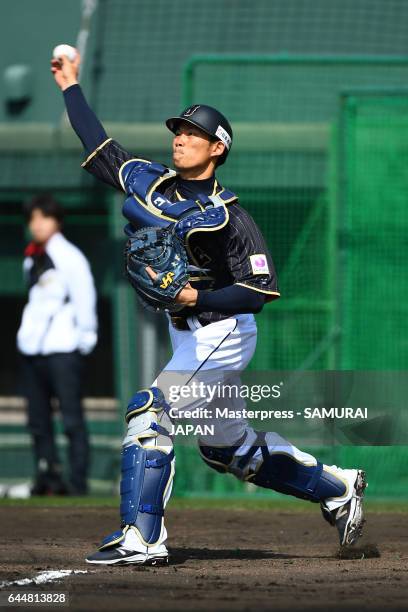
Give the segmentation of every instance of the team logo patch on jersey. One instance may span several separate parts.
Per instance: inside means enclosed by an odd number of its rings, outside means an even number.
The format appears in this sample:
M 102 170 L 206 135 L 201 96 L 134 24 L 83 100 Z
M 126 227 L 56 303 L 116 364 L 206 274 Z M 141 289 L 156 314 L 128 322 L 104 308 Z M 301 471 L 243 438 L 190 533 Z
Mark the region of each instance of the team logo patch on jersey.
M 267 259 L 265 254 L 255 254 L 250 256 L 250 261 L 253 275 L 262 274 L 269 274 L 269 269 Z

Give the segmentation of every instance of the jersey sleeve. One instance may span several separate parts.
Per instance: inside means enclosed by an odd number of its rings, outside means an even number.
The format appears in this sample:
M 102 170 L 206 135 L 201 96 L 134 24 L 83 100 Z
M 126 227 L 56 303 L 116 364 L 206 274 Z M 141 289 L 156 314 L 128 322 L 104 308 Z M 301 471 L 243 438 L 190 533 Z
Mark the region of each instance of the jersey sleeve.
M 127 151 L 118 143 L 110 137 L 95 149 L 82 164 L 83 168 L 98 179 L 122 192 L 123 188 L 119 178 L 120 170 L 124 163 L 137 157 Z
M 229 236 L 227 251 L 227 266 L 235 285 L 240 285 L 264 294 L 267 302 L 280 297 L 275 267 L 270 253 L 262 233 L 253 219 L 245 210 L 240 207 L 238 214 L 230 215 L 229 230 Z

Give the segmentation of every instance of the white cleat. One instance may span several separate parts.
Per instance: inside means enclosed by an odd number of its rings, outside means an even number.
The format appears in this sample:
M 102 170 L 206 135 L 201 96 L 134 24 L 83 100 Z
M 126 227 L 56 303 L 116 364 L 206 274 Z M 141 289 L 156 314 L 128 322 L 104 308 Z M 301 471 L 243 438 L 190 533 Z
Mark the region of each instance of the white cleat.
M 342 505 L 332 510 L 327 507 L 324 502 L 320 503 L 323 516 L 332 526 L 336 526 L 339 534 L 340 546 L 352 546 L 361 537 L 364 523 L 365 522 L 363 510 L 363 498 L 365 489 L 367 485 L 365 473 L 363 470 L 356 470 L 357 474 L 354 484 L 351 498 Z
M 169 555 L 167 550 L 163 545 L 164 551 L 150 554 L 127 550 L 122 546 L 118 546 L 107 550 L 98 551 L 90 555 L 86 558 L 86 562 L 92 564 L 115 565 L 127 565 L 131 564 L 142 565 L 160 565 L 167 564 Z
M 112 565 L 127 565 L 131 564 L 140 565 L 160 565 L 167 564 L 169 555 L 166 547 L 164 543 L 158 543 L 148 546 L 141 540 L 135 528 L 131 526 L 128 526 L 116 532 L 107 538 L 108 542 L 104 541 L 99 550 L 91 554 L 86 557 L 86 562 L 91 564 Z M 164 528 L 163 537 L 163 541 L 168 536 Z

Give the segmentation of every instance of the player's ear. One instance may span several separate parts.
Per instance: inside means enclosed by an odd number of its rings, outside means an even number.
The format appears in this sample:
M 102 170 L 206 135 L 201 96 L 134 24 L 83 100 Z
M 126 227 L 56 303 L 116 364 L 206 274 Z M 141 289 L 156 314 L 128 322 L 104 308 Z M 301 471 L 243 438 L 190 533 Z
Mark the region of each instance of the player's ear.
M 224 152 L 226 147 L 224 143 L 218 140 L 211 143 L 212 147 L 212 150 L 211 157 L 216 158 L 218 158 L 222 156 Z

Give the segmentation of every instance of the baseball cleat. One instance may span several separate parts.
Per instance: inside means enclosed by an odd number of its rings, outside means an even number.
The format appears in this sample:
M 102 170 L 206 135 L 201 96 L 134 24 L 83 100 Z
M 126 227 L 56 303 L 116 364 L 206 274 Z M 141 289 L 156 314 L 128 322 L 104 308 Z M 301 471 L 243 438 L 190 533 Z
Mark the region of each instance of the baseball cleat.
M 320 503 L 323 516 L 332 526 L 336 526 L 339 534 L 340 546 L 352 546 L 361 537 L 364 523 L 365 522 L 363 510 L 363 498 L 365 489 L 367 485 L 365 472 L 362 470 L 357 470 L 357 475 L 354 484 L 352 496 L 347 502 L 332 511 L 324 503 Z
M 139 565 L 163 565 L 168 563 L 168 554 L 167 550 L 163 550 L 163 552 L 159 552 L 152 554 L 128 550 L 121 546 L 110 549 L 96 552 L 86 557 L 86 562 L 92 564 L 117 565 L 128 565 L 132 564 Z
M 87 557 L 85 562 L 93 564 L 116 565 L 126 565 L 130 564 L 141 565 L 160 565 L 168 563 L 168 552 L 164 543 L 158 543 L 148 546 L 141 538 L 134 526 L 126 525 L 104 538 L 98 550 Z M 165 528 L 163 534 L 165 540 L 167 536 Z

